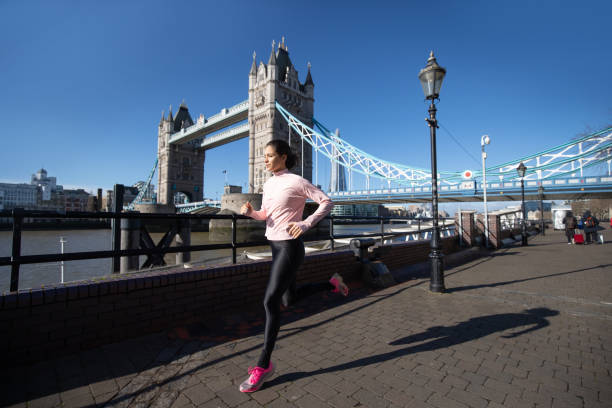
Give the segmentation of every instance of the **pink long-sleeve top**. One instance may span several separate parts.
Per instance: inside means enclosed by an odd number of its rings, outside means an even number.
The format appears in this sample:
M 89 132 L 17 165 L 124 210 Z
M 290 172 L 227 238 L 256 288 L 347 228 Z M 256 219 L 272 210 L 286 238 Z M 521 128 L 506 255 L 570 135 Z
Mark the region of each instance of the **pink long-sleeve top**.
M 284 169 L 276 173 L 264 183 L 262 206 L 259 211 L 252 210 L 248 215 L 256 220 L 266 220 L 266 239 L 273 241 L 294 239 L 287 231 L 289 222 L 294 222 L 305 232 L 327 215 L 333 207 L 331 199 L 307 180 Z M 317 210 L 303 221 L 302 218 L 305 202 L 308 197 L 319 204 Z

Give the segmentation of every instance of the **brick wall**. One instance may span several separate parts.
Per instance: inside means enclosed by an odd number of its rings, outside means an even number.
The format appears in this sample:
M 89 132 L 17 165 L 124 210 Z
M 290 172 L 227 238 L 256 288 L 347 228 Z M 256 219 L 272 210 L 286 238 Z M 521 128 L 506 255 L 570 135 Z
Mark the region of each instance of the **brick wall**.
M 455 219 L 455 226 L 457 233 L 461 232 L 462 239 L 465 246 L 476 246 L 476 229 L 474 217 L 476 211 L 463 211 L 456 214 Z
M 402 243 L 393 244 L 385 247 L 384 253 L 380 260 L 392 271 L 406 265 L 414 264 L 424 262 L 429 260 L 429 254 L 431 250 L 429 239 L 428 240 L 413 241 Z M 459 247 L 457 237 L 452 237 L 448 238 L 443 238 L 440 240 L 443 254 L 446 254 L 457 251 Z
M 23 363 L 41 360 L 62 354 L 67 354 L 150 333 L 157 332 L 222 314 L 261 304 L 268 276 L 271 261 L 260 261 L 242 264 L 198 270 L 184 269 L 120 275 L 94 281 L 86 281 L 3 294 L 0 298 L 0 347 L 3 364 Z M 360 267 L 352 251 L 337 251 L 307 256 L 298 274 L 298 283 L 326 281 L 333 272 L 338 272 L 348 279 L 358 278 Z M 391 270 L 407 264 L 427 261 L 429 252 L 429 241 L 390 245 L 382 259 Z M 445 254 L 454 250 L 457 246 L 455 237 L 441 240 Z

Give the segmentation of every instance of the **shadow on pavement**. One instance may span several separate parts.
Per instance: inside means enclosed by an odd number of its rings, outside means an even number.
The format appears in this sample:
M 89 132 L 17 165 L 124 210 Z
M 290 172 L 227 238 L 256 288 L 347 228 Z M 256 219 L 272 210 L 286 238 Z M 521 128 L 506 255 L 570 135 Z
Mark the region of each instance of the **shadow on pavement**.
M 307 377 L 339 371 L 353 369 L 384 362 L 393 359 L 416 353 L 436 350 L 449 347 L 500 332 L 527 326 L 522 330 L 501 336 L 503 338 L 513 338 L 546 327 L 551 323 L 544 317 L 559 315 L 558 311 L 546 308 L 533 308 L 521 313 L 508 313 L 476 317 L 452 326 L 435 326 L 428 329 L 424 332 L 405 337 L 388 343 L 393 346 L 404 345 L 426 341 L 425 343 L 403 348 L 380 354 L 362 358 L 349 362 L 322 369 L 306 372 L 296 372 L 282 375 L 265 384 L 264 387 L 277 385 L 289 381 L 294 381 Z
M 490 288 L 534 280 L 571 274 L 595 269 L 604 268 L 612 266 L 612 264 L 607 264 L 603 265 L 599 265 L 588 268 L 584 268 L 571 271 L 563 272 L 552 274 L 534 277 L 499 282 L 487 284 L 474 285 L 460 286 L 462 287 L 447 288 L 445 292 L 450 293 L 459 292 L 469 290 L 483 288 Z

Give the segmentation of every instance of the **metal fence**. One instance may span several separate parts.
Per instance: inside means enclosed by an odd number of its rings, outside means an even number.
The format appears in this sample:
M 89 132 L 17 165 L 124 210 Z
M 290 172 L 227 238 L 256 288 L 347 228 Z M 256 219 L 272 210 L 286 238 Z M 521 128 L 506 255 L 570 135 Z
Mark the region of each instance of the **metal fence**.
M 10 291 L 18 291 L 20 266 L 26 264 L 69 261 L 105 258 L 112 258 L 112 272 L 118 272 L 121 257 L 130 257 L 144 255 L 150 258 L 155 256 L 159 257 L 169 253 L 188 253 L 194 251 L 202 251 L 224 249 L 232 249 L 232 263 L 237 263 L 237 249 L 242 248 L 267 245 L 268 241 L 237 242 L 237 220 L 250 218 L 245 216 L 233 214 L 229 215 L 195 214 L 148 214 L 133 212 L 70 212 L 62 213 L 43 211 L 28 211 L 20 209 L 15 209 L 10 211 L 0 211 L 0 218 L 5 217 L 12 220 L 12 245 L 10 257 L 0 257 L 0 266 L 11 266 Z M 110 219 L 112 227 L 112 250 L 65 253 L 61 254 L 55 253 L 31 255 L 21 255 L 22 232 L 25 219 L 88 219 L 103 220 Z M 231 220 L 231 242 L 215 244 L 170 246 L 171 238 L 165 246 L 160 243 L 144 248 L 121 249 L 121 220 L 164 220 L 168 223 L 176 225 L 194 220 L 207 219 Z M 414 231 L 408 232 L 384 232 L 384 225 L 393 222 L 417 222 L 417 230 L 419 234 L 433 231 L 433 227 L 422 228 L 423 223 L 432 221 L 432 219 L 417 219 L 406 217 L 394 217 L 374 216 L 370 217 L 354 216 L 328 216 L 329 223 L 329 238 L 331 242 L 331 250 L 335 249 L 334 240 L 338 239 L 375 237 L 380 238 L 381 246 L 387 240 L 400 236 L 414 234 Z M 334 223 L 340 220 L 352 220 L 369 221 L 380 224 L 380 231 L 373 233 L 351 234 L 334 234 Z M 439 218 L 443 224 L 440 228 L 441 232 L 447 230 L 454 231 L 454 222 L 447 226 L 446 222 L 453 218 Z

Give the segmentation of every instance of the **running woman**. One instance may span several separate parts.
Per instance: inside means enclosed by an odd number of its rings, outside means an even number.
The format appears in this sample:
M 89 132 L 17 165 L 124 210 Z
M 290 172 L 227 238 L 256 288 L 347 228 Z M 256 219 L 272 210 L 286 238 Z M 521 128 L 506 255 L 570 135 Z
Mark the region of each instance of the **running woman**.
M 281 302 L 287 307 L 317 290 L 321 290 L 321 285 L 310 285 L 296 289 L 296 273 L 304 258 L 304 245 L 301 237 L 303 233 L 316 224 L 332 210 L 333 204 L 328 196 L 305 179 L 288 171 L 296 164 L 296 157 L 286 142 L 281 140 L 272 140 L 265 146 L 265 168 L 274 174 L 264 185 L 261 211 L 255 211 L 248 201 L 241 208 L 241 213 L 257 220 L 266 220 L 266 236 L 270 244 L 273 258 L 268 285 L 265 293 L 264 304 L 266 319 L 263 349 L 256 366 L 248 369 L 249 376 L 240 386 L 240 392 L 256 392 L 274 372 L 274 367 L 271 361 L 271 357 L 280 327 L 280 308 Z M 348 289 L 339 274 L 334 274 L 328 282 L 322 283 L 347 297 Z M 319 204 L 317 210 L 305 220 L 301 219 L 307 197 Z

